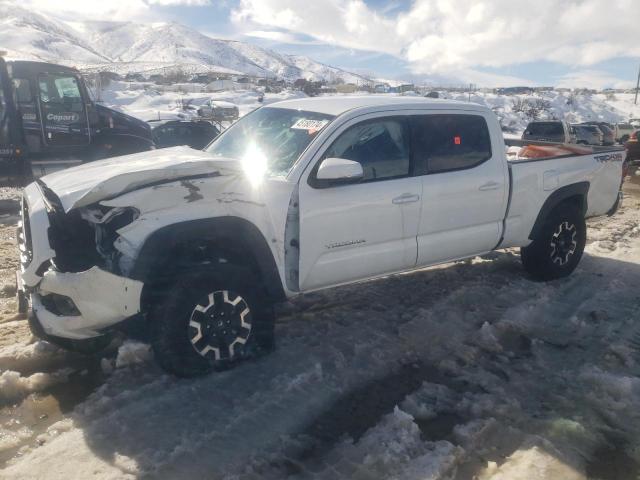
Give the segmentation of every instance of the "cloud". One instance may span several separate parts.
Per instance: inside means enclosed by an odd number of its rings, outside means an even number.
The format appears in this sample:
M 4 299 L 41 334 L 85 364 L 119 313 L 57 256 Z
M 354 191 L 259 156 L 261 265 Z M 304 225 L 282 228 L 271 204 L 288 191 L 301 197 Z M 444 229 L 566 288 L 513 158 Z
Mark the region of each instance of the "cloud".
M 24 0 L 17 3 L 21 7 L 51 14 L 61 18 L 80 20 L 124 20 L 137 19 L 154 20 L 160 18 L 156 16 L 152 10 L 154 6 L 204 6 L 212 4 L 209 0 L 90 0 Z
M 392 9 L 376 10 L 361 0 L 328 0 L 313 3 L 294 0 L 242 0 L 232 12 L 232 20 L 239 26 L 263 31 L 266 27 L 304 34 L 325 42 L 348 48 L 384 52 L 406 60 L 414 74 L 446 74 L 464 72 L 489 79 L 477 70 L 483 67 L 499 68 L 509 65 L 542 61 L 551 61 L 575 68 L 585 68 L 606 60 L 623 56 L 640 56 L 640 42 L 629 41 L 637 36 L 638 23 L 637 4 L 634 0 L 611 0 L 605 3 L 600 0 L 538 0 L 534 3 L 527 0 L 416 0 L 404 10 Z
M 632 88 L 635 86 L 634 82 L 621 80 L 606 72 L 595 70 L 581 70 L 568 73 L 558 78 L 557 87 L 602 89 L 607 88 Z
M 271 30 L 253 30 L 244 33 L 245 36 L 263 39 L 279 43 L 306 45 L 319 45 L 321 42 L 301 38 L 297 35 L 287 32 Z
M 183 5 L 186 6 L 206 6 L 211 5 L 211 0 L 146 0 L 148 4 L 152 5 L 173 6 Z

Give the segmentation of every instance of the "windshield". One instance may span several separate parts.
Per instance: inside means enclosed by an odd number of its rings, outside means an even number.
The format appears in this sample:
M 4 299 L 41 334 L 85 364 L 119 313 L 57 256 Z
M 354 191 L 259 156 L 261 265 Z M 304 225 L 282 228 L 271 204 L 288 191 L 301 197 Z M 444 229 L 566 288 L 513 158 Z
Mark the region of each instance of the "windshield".
M 206 151 L 215 156 L 245 160 L 251 157 L 250 161 L 264 163 L 259 167 L 274 175 L 286 175 L 314 137 L 332 120 L 334 116 L 315 112 L 269 107 L 262 107 L 242 118 L 211 144 Z
M 539 123 L 531 123 L 527 129 L 530 135 L 563 135 L 564 131 L 561 123 L 557 122 L 541 122 Z

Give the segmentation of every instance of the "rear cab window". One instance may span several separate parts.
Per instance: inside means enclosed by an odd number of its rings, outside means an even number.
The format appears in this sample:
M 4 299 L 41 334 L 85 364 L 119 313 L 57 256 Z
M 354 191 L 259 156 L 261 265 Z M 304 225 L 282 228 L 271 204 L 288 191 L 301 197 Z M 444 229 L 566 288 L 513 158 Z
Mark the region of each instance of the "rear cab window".
M 432 114 L 430 115 L 419 115 L 410 117 L 411 125 L 413 154 L 415 161 L 417 174 L 430 174 L 474 168 L 488 160 L 492 157 L 491 139 L 487 123 L 483 116 L 470 114 Z
M 559 122 L 537 122 L 535 123 L 531 123 L 527 128 L 525 134 L 534 135 L 564 135 L 564 130 L 562 124 Z

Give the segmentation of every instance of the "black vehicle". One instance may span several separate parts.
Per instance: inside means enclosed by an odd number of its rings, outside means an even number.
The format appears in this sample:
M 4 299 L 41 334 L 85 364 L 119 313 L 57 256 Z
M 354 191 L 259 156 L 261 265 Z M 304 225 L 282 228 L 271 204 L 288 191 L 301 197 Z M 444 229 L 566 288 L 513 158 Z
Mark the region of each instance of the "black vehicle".
M 210 143 L 220 132 L 218 128 L 211 123 L 206 121 L 177 121 L 168 121 L 160 125 L 153 127 L 152 131 L 153 139 L 157 148 L 162 148 L 185 145 L 195 149 L 202 149 Z
M 153 145 L 150 127 L 147 123 L 94 102 L 90 97 L 83 78 L 77 70 L 64 66 L 40 62 L 22 61 L 5 61 L 0 57 L 0 183 L 23 184 L 38 176 L 66 167 L 93 160 L 149 150 Z

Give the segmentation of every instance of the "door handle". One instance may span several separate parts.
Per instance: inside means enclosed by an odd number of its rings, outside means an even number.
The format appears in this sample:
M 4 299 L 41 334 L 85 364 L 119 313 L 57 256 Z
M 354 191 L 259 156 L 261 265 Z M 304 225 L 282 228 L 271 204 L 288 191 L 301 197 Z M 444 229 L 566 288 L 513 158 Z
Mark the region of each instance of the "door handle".
M 419 201 L 420 197 L 418 194 L 415 194 L 405 193 L 401 195 L 392 199 L 392 203 L 395 204 L 404 204 L 411 203 Z
M 492 181 L 489 182 L 484 184 L 479 187 L 480 192 L 481 191 L 485 191 L 494 190 L 498 189 L 501 185 L 500 183 Z

